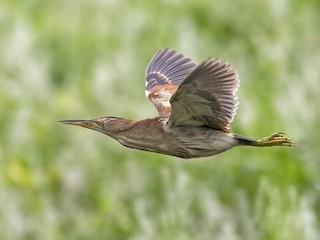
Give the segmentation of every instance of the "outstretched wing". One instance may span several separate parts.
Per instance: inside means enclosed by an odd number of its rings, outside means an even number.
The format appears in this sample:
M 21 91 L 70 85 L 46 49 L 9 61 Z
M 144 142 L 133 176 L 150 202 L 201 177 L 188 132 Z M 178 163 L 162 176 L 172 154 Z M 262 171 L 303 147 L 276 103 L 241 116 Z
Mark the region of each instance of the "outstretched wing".
M 158 111 L 161 118 L 166 118 L 170 115 L 171 111 L 170 99 L 177 89 L 180 84 L 186 77 L 196 66 L 197 64 L 193 62 L 190 58 L 186 57 L 181 53 L 177 53 L 175 50 L 166 48 L 158 51 L 149 64 L 146 71 L 146 89 L 145 91 L 146 95 L 156 107 Z
M 238 103 L 236 94 L 239 84 L 238 74 L 235 68 L 225 61 L 222 61 L 218 59 L 209 58 L 197 66 L 187 77 L 179 87 L 176 92 L 172 97 L 170 101 L 172 107 L 172 111 L 169 119 L 167 123 L 169 127 L 174 126 L 188 125 L 193 126 L 207 126 L 216 129 L 220 129 L 225 131 L 229 131 L 229 125 L 235 116 Z

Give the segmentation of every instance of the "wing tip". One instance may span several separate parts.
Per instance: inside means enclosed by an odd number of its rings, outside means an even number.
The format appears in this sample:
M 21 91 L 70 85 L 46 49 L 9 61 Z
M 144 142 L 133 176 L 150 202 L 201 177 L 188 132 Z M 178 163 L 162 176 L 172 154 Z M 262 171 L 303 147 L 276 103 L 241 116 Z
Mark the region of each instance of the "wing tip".
M 171 84 L 175 85 L 179 85 L 186 77 L 196 66 L 197 64 L 187 57 L 182 53 L 178 52 L 174 49 L 166 47 L 164 48 L 160 48 L 151 60 L 147 67 L 145 74 L 146 74 L 145 84 L 146 90 L 150 90 L 152 88 L 157 85 Z

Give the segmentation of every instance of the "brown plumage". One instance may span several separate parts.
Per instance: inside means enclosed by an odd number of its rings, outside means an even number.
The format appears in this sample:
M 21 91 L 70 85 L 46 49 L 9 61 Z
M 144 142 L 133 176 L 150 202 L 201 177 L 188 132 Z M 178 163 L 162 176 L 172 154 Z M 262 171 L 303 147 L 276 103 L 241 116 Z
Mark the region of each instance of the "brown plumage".
M 130 120 L 114 117 L 103 117 L 90 120 L 68 120 L 60 121 L 61 123 L 82 126 L 106 134 L 115 139 L 123 145 L 128 147 L 175 156 L 182 158 L 194 158 L 214 155 L 239 145 L 262 146 L 294 146 L 293 142 L 282 133 L 276 133 L 260 140 L 253 140 L 231 132 L 230 125 L 236 113 L 238 103 L 236 93 L 239 86 L 239 79 L 237 71 L 228 63 L 219 59 L 209 58 L 198 65 L 190 59 L 172 49 L 165 48 L 159 50 L 149 64 L 146 71 L 146 95 L 158 110 L 159 117 L 137 121 Z

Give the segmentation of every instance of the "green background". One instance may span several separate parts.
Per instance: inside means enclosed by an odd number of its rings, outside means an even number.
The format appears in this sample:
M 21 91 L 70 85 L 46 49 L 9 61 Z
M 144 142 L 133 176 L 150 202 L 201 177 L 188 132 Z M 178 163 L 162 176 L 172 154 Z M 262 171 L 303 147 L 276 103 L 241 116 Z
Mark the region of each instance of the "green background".
M 2 0 L 0 11 L 0 239 L 69 239 L 147 239 L 224 239 L 286 239 L 295 240 L 320 238 L 320 109 L 320 75 L 319 71 L 320 55 L 320 2 L 316 0 L 305 1 L 291 0 L 225 1 L 211 0 L 135 1 L 113 0 L 44 1 L 36 0 L 24 1 Z M 295 148 L 235 148 L 222 154 L 208 158 L 187 160 L 125 148 L 110 138 L 89 130 L 57 124 L 58 119 L 84 119 L 108 115 L 139 119 L 156 116 L 156 110 L 144 96 L 144 71 L 152 56 L 162 47 L 174 48 L 198 62 L 211 56 L 230 61 L 238 70 L 241 82 L 239 94 L 240 105 L 232 126 L 235 132 L 249 137 L 260 138 L 281 130 L 300 144 Z

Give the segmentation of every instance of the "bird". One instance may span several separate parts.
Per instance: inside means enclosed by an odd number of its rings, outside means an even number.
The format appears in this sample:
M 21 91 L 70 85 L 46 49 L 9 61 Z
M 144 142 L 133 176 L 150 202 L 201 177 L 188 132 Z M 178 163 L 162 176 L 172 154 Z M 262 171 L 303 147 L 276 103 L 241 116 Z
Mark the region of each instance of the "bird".
M 292 146 L 296 144 L 281 131 L 259 140 L 255 140 L 232 132 L 230 125 L 234 118 L 238 105 L 238 98 L 236 94 L 240 83 L 238 71 L 226 61 L 211 57 L 198 64 L 183 54 L 169 48 L 162 48 L 154 56 L 147 67 L 145 75 L 145 95 L 154 105 L 158 112 L 159 116 L 142 120 L 131 120 L 119 117 L 107 116 L 86 120 L 63 120 L 59 123 L 84 127 L 107 135 L 116 140 L 121 144 L 127 147 L 147 151 L 178 157 L 184 159 L 207 157 L 221 153 L 236 146 L 253 146 L 257 147 L 274 146 Z

